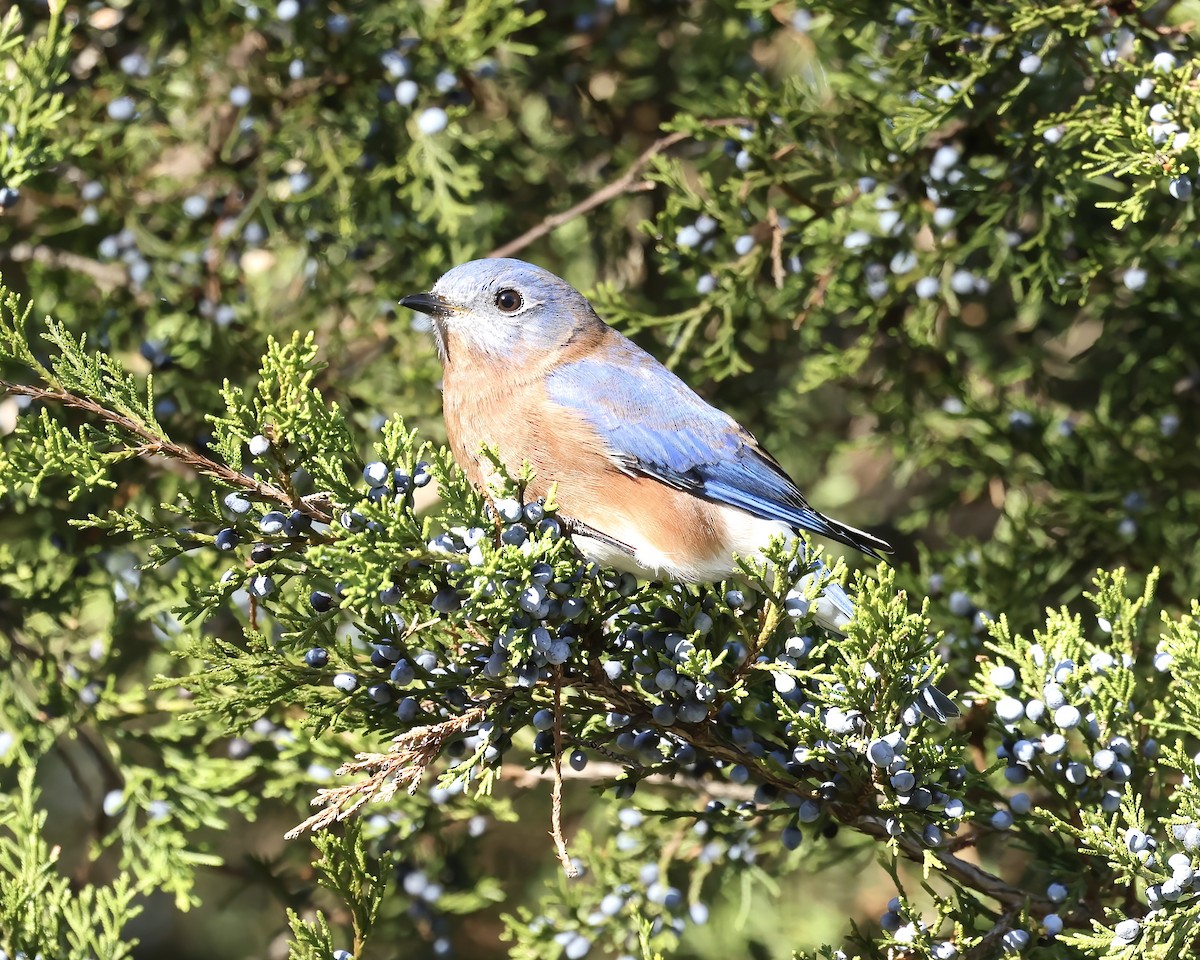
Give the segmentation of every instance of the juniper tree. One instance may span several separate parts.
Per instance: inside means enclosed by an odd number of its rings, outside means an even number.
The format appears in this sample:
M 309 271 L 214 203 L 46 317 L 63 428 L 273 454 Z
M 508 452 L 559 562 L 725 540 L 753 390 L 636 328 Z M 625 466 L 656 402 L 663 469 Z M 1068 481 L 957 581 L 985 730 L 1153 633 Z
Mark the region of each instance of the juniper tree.
M 18 3 L 0 25 L 0 434 L 0 652 L 0 951 L 9 956 L 117 957 L 179 951 L 186 937 L 229 956 L 499 955 L 532 958 L 603 956 L 1181 956 L 1196 948 L 1198 628 L 1195 264 L 1191 226 L 1197 63 L 1191 4 L 789 4 L 703 0 L 689 3 L 255 5 L 213 0 L 183 7 Z M 835 571 L 858 601 L 845 637 L 813 623 L 812 544 L 797 544 L 711 588 L 640 582 L 581 560 L 553 503 L 524 497 L 527 473 L 485 492 L 470 487 L 442 444 L 435 354 L 425 331 L 393 303 L 460 261 L 492 253 L 532 258 L 587 290 L 602 314 L 752 428 L 819 504 L 900 544 L 895 565 Z

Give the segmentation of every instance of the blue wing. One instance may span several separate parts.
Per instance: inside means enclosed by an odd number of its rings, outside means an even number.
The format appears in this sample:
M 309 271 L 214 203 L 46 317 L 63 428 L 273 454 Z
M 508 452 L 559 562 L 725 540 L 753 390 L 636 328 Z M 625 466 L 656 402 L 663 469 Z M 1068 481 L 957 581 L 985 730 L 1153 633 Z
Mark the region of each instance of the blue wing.
M 633 343 L 610 329 L 602 357 L 593 355 L 561 365 L 548 376 L 547 389 L 551 402 L 576 410 L 607 444 L 609 455 L 626 473 L 649 476 L 710 501 L 739 508 L 758 518 L 780 522 L 842 542 L 878 559 L 878 551 L 892 551 L 886 542 L 827 517 L 812 509 L 786 473 L 743 426 L 702 400 L 686 384 Z

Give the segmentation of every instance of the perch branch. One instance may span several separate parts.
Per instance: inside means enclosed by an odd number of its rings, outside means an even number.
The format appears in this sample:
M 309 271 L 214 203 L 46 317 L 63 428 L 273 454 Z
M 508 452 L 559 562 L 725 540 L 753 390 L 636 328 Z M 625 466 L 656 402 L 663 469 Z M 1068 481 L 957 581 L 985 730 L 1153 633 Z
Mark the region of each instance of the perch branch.
M 548 216 L 538 224 L 516 238 L 493 250 L 488 257 L 508 257 L 522 250 L 559 227 L 624 194 L 642 192 L 653 188 L 653 184 L 641 179 L 642 172 L 654 158 L 693 136 L 691 132 L 677 131 L 658 139 L 639 155 L 627 169 L 617 178 L 566 210 Z M 752 123 L 749 119 L 742 117 L 729 117 L 706 121 L 703 126 L 710 129 Z

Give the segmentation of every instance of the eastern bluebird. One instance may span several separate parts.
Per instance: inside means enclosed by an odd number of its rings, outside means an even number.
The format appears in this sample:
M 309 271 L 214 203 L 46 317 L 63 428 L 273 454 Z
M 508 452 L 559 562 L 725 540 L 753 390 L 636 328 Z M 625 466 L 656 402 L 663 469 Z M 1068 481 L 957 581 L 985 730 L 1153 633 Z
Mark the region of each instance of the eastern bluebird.
M 715 582 L 735 574 L 734 554 L 754 558 L 776 534 L 791 539 L 801 529 L 849 545 L 873 557 L 892 550 L 885 541 L 814 511 L 791 479 L 745 428 L 707 403 L 653 357 L 601 320 L 581 293 L 543 269 L 513 258 L 469 261 L 442 276 L 430 292 L 404 297 L 399 304 L 429 315 L 444 369 L 443 406 L 451 451 L 474 485 L 484 488 L 492 462 L 480 455 L 485 444 L 497 451 L 506 471 L 515 476 L 527 461 L 537 472 L 528 493 L 544 497 L 555 484 L 559 514 L 568 520 L 576 548 L 597 564 L 643 575 L 692 582 Z M 839 586 L 830 583 L 814 607 L 819 622 L 839 630 L 853 614 L 853 605 Z

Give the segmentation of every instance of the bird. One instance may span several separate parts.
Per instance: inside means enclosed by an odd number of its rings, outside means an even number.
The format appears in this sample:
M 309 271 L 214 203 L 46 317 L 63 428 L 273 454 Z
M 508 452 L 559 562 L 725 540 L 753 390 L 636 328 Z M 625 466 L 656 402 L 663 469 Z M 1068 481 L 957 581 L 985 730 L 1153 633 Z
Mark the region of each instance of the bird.
M 814 510 L 793 480 L 745 427 L 709 403 L 651 355 L 601 319 L 584 295 L 553 273 L 520 259 L 495 258 L 469 261 L 446 271 L 427 292 L 402 297 L 400 305 L 429 316 L 443 370 L 443 413 L 451 452 L 474 486 L 486 491 L 496 478 L 495 464 L 482 450 L 491 448 L 509 476 L 517 476 L 527 463 L 535 472 L 525 496 L 538 499 L 554 491 L 555 503 L 576 548 L 595 564 L 648 579 L 695 583 L 715 583 L 737 575 L 735 555 L 755 559 L 776 534 L 790 540 L 803 530 L 851 547 L 877 560 L 893 550 L 886 541 Z M 854 613 L 853 604 L 839 584 L 828 582 L 813 606 L 816 621 L 840 633 Z

